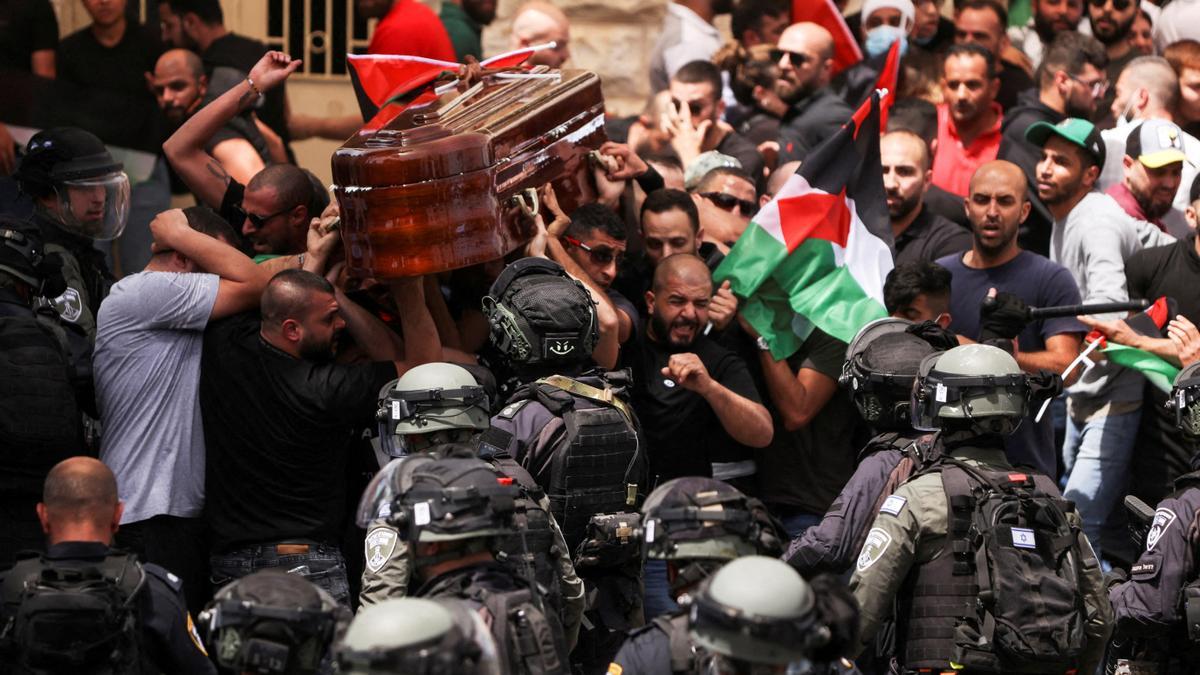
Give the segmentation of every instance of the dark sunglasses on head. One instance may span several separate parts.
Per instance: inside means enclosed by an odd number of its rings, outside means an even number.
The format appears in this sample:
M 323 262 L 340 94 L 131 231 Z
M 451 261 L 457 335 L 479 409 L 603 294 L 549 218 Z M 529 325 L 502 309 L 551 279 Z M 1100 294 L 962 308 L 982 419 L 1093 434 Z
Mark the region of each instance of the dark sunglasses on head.
M 236 209 L 241 215 L 253 225 L 255 229 L 260 229 L 264 227 L 268 221 L 280 215 L 287 213 L 294 207 L 290 207 L 273 214 L 266 216 L 261 216 L 248 212 L 242 205 L 237 205 Z
M 1111 1 L 1114 10 L 1119 11 L 1123 11 L 1129 8 L 1133 0 L 1090 0 L 1090 4 L 1095 8 L 1102 8 Z
M 801 68 L 812 57 L 803 53 L 779 49 L 775 49 L 770 51 L 770 56 L 773 62 L 778 63 L 786 55 L 792 68 Z
M 748 217 L 752 217 L 758 210 L 758 206 L 755 202 L 738 198 L 732 195 L 720 192 L 706 192 L 699 195 L 713 202 L 717 207 L 727 211 L 732 211 L 736 208 L 740 210 L 743 216 Z
M 608 265 L 615 260 L 619 266 L 622 261 L 624 256 L 624 252 L 619 252 L 607 246 L 589 246 L 574 238 L 569 236 L 563 236 L 563 238 L 568 244 L 579 248 L 587 253 L 594 264 L 599 265 Z

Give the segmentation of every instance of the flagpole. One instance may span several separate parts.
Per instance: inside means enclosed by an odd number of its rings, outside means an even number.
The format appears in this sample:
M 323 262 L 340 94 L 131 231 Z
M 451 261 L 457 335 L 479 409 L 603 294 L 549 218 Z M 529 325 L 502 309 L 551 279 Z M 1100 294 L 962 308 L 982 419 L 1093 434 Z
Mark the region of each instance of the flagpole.
M 1088 355 L 1104 342 L 1104 337 L 1100 336 L 1090 342 L 1087 348 L 1082 351 L 1077 358 L 1070 363 L 1062 373 L 1061 377 L 1065 383 L 1069 374 L 1074 368 L 1082 363 L 1084 367 L 1085 372 L 1091 369 L 1095 365 L 1088 359 Z M 1034 419 L 1034 423 L 1039 423 L 1053 398 L 1045 400 Z

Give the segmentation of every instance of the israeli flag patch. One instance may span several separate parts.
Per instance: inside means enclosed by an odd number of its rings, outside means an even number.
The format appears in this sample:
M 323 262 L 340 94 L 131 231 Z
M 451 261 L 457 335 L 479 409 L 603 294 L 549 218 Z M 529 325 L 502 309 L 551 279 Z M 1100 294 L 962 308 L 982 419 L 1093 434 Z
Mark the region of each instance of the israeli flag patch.
M 1014 547 L 1031 550 L 1036 549 L 1036 539 L 1034 531 L 1030 529 L 1015 527 L 1011 529 L 1012 541 Z
M 904 507 L 907 501 L 905 497 L 894 495 L 890 495 L 882 504 L 879 512 L 897 516 Z

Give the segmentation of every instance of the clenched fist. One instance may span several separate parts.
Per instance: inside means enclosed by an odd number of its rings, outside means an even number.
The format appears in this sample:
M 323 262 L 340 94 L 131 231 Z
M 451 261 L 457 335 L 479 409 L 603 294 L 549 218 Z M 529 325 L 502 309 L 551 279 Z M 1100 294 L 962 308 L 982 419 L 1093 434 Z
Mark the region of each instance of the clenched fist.
M 698 356 L 693 353 L 679 353 L 671 356 L 667 366 L 661 369 L 662 375 L 672 380 L 684 388 L 702 395 L 713 382 L 706 368 Z

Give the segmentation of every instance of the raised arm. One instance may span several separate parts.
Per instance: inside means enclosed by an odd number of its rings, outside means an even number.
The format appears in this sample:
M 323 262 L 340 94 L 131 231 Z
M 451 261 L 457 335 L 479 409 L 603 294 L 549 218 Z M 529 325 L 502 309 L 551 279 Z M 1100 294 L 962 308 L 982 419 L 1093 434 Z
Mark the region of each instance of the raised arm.
M 178 174 L 203 203 L 215 209 L 219 209 L 231 176 L 220 163 L 205 151 L 205 144 L 221 127 L 255 102 L 262 93 L 280 85 L 302 63 L 281 52 L 271 50 L 252 69 L 248 77 L 192 116 L 163 144 L 164 153 Z
M 214 319 L 242 312 L 257 306 L 263 290 L 270 278 L 270 272 L 255 265 L 252 260 L 230 245 L 216 238 L 197 231 L 190 227 L 182 210 L 172 209 L 161 213 L 149 224 L 157 248 L 174 251 L 190 259 L 206 272 L 216 274 L 220 279 L 217 297 L 210 316 Z
M 662 375 L 671 379 L 681 386 L 702 396 L 716 414 L 724 429 L 736 442 L 749 447 L 767 447 L 773 438 L 773 426 L 769 412 L 762 404 L 740 395 L 711 377 L 698 355 L 690 353 L 678 353 L 671 356 L 667 366 L 662 369 Z

